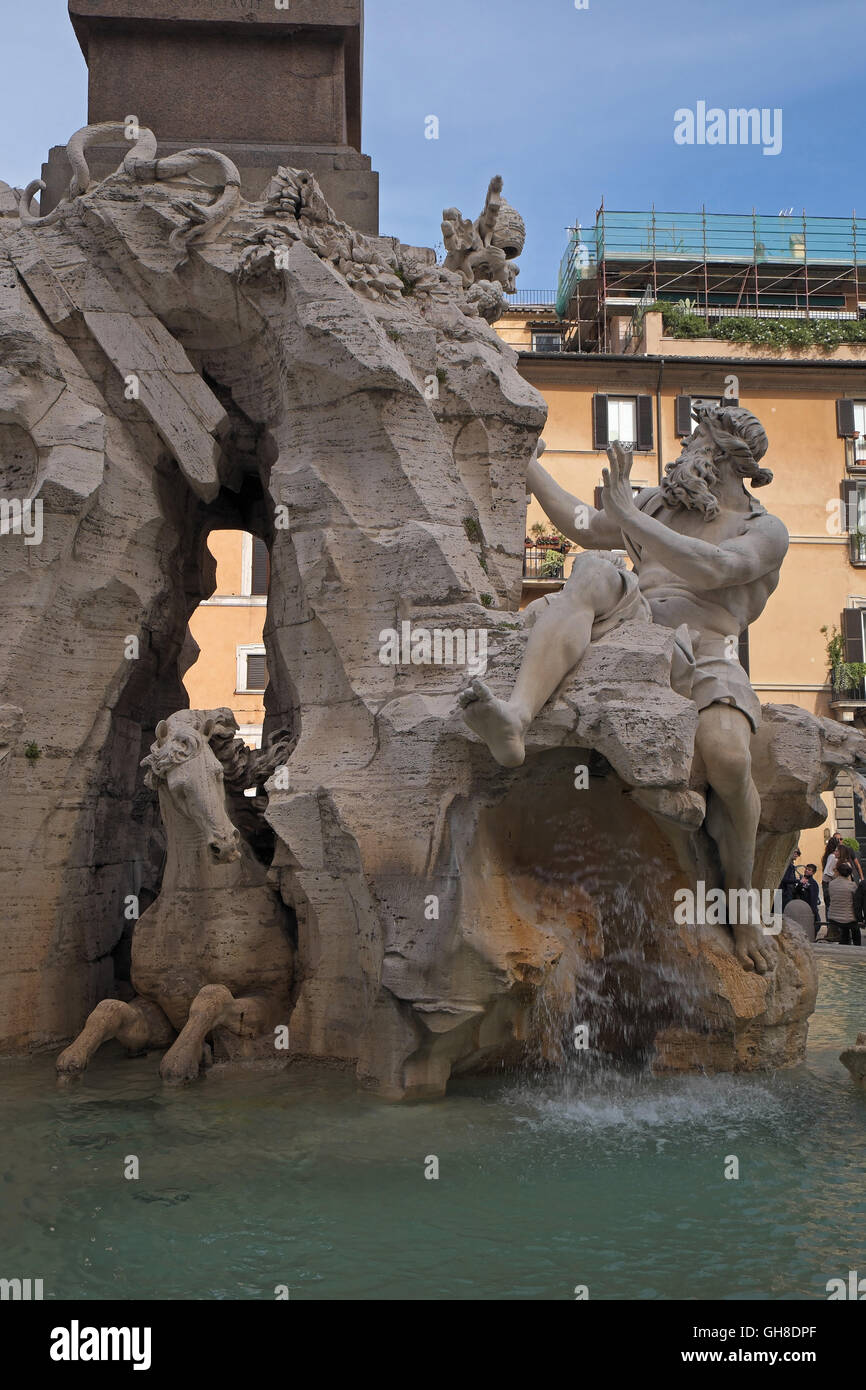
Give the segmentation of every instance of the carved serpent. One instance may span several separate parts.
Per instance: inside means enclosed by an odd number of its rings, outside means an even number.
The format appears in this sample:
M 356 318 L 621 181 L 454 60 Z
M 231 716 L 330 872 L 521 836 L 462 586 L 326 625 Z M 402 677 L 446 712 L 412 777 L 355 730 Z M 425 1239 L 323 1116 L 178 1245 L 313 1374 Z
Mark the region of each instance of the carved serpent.
M 230 213 L 239 202 L 241 178 L 236 165 L 221 152 L 201 147 L 192 148 L 162 159 L 156 159 L 157 139 L 149 128 L 141 128 L 137 139 L 119 168 L 130 177 L 140 182 L 166 180 L 186 174 L 203 163 L 215 163 L 223 174 L 223 190 L 211 204 L 202 205 L 192 199 L 180 199 L 173 206 L 186 217 L 186 222 L 172 233 L 169 243 L 180 250 L 203 237 L 208 229 Z M 69 140 L 66 149 L 73 172 L 66 195 L 51 212 L 43 216 L 34 216 L 30 211 L 31 200 L 47 186 L 41 178 L 30 182 L 19 200 L 19 216 L 23 225 L 28 227 L 47 226 L 59 221 L 70 209 L 75 199 L 88 191 L 92 181 L 85 154 L 88 147 L 103 140 L 126 136 L 127 127 L 125 122 L 107 122 L 82 127 Z

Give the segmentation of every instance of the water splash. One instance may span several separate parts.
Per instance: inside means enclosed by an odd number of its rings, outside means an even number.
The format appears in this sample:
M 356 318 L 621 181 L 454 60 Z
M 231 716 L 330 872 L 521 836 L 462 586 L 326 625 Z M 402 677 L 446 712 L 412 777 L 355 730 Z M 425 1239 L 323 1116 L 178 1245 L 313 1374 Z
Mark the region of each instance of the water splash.
M 642 1073 L 625 1073 L 610 1066 L 599 1065 L 589 1068 L 582 1077 L 550 1078 L 546 1088 L 522 1082 L 510 1089 L 504 1099 L 515 1111 L 515 1121 L 534 1130 L 550 1130 L 597 1140 L 614 1139 L 618 1147 L 645 1142 L 649 1136 L 656 1142 L 716 1143 L 720 1137 L 732 1140 L 744 1129 L 762 1129 L 782 1140 L 790 1114 L 782 1094 L 764 1081 L 732 1076 L 655 1078 Z

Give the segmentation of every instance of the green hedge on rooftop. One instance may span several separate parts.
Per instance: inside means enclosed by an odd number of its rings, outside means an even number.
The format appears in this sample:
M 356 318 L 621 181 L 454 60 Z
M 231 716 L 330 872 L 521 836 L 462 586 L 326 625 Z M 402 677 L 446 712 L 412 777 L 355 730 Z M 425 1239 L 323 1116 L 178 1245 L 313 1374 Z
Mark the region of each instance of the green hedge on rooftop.
M 839 346 L 866 343 L 866 320 L 811 320 L 754 318 L 747 316 L 732 316 L 724 318 L 711 325 L 700 314 L 691 313 L 672 303 L 657 302 L 650 306 L 650 311 L 661 311 L 666 335 L 681 339 L 706 338 L 778 349 L 816 347 L 828 352 Z

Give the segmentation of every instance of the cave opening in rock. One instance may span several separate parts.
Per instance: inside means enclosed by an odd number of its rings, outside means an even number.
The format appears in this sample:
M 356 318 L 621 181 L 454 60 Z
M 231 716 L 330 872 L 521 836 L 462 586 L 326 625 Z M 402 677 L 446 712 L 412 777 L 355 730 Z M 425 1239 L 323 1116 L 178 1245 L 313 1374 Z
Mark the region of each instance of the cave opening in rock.
M 246 529 L 221 528 L 211 530 L 206 543 L 215 588 L 210 596 L 202 599 L 189 619 L 191 652 L 197 655 L 182 677 L 191 709 L 231 708 L 237 722 L 240 736 L 249 747 L 262 747 L 266 692 L 269 682 L 264 632 L 270 571 L 270 554 L 266 541 Z
M 141 631 L 140 660 L 130 664 L 129 676 L 112 715 L 113 738 L 109 758 L 117 767 L 117 801 L 102 801 L 96 839 L 105 846 L 96 870 L 109 912 L 122 919 L 122 929 L 112 953 L 116 981 L 129 980 L 129 947 L 135 922 L 160 893 L 165 859 L 165 841 L 156 795 L 145 786 L 141 760 L 150 750 L 158 723 L 180 709 L 230 709 L 237 723 L 239 736 L 249 749 L 261 749 L 272 733 L 294 729 L 294 699 L 287 682 L 281 697 L 272 678 L 267 625 L 273 527 L 262 481 L 259 432 L 229 403 L 234 427 L 221 443 L 231 482 L 210 502 L 197 497 L 179 476 L 173 459 L 161 459 L 155 478 L 165 522 L 161 540 L 166 588 L 161 613 Z M 263 817 L 265 776 L 243 793 L 229 790 L 230 814 L 262 862 L 270 863 L 275 840 Z M 129 825 L 123 845 L 117 843 L 117 825 Z

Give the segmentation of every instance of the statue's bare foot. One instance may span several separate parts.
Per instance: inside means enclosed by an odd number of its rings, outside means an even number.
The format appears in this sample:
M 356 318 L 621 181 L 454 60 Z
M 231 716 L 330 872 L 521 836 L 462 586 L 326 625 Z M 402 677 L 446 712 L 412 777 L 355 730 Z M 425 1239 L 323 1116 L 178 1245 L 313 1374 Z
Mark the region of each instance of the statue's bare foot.
M 759 974 L 771 973 L 776 967 L 773 948 L 767 936 L 759 925 L 748 924 L 732 926 L 735 943 L 735 955 L 746 971 L 754 971 Z
M 517 767 L 523 764 L 525 757 L 524 730 L 521 719 L 506 702 L 494 696 L 488 686 L 476 678 L 467 689 L 460 693 L 459 699 L 467 725 L 486 743 L 497 762 L 506 767 Z

